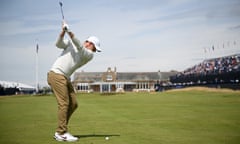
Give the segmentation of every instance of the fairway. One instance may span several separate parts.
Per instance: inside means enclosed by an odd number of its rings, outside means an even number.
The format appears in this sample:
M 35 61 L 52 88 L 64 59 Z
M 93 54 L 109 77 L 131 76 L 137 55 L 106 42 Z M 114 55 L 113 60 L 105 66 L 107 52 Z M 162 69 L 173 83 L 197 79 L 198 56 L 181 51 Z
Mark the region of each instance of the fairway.
M 79 106 L 76 112 L 74 113 L 69 125 L 70 132 L 74 135 L 80 137 L 79 141 L 74 143 L 87 144 L 178 144 L 240 144 L 240 92 L 231 91 L 209 90 L 193 89 L 189 90 L 171 91 L 159 93 L 130 93 L 107 95 L 97 93 L 83 94 L 78 94 L 78 100 Z M 48 144 L 65 143 L 63 142 L 57 142 L 52 138 L 55 131 L 57 116 L 57 106 L 55 98 L 52 94 L 48 96 L 18 96 L 0 97 L 0 130 L 1 128 L 0 141 L 1 144 Z M 109 140 L 105 140 L 105 137 L 109 137 Z

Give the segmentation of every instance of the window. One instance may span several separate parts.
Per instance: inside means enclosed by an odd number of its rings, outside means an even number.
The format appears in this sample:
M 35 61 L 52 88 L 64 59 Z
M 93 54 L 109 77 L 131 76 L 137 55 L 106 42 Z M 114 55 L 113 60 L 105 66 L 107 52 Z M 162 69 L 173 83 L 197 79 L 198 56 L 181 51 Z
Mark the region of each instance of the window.
M 112 75 L 107 75 L 106 81 L 107 80 L 108 81 L 112 81 L 113 79 Z

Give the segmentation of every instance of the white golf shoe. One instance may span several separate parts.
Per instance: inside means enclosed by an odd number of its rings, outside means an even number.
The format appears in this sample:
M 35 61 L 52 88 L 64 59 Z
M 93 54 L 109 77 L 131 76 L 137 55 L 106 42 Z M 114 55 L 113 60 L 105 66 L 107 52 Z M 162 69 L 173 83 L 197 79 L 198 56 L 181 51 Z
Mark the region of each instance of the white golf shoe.
M 56 139 L 54 140 L 60 141 L 64 141 L 73 142 L 78 140 L 78 138 L 73 136 L 69 133 L 67 132 L 61 135 L 59 133 L 55 132 L 54 138 Z

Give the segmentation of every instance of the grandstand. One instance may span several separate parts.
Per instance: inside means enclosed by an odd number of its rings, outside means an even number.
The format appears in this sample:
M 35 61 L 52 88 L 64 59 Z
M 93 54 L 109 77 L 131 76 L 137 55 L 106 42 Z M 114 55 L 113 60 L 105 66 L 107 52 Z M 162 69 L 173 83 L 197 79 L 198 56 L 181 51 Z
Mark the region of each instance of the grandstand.
M 206 86 L 223 87 L 235 89 L 240 89 L 240 54 L 236 54 L 228 56 L 208 59 L 207 59 L 202 62 L 179 73 L 175 75 L 170 77 L 170 82 L 171 80 L 172 84 L 178 87 L 185 86 L 193 86 L 197 85 Z

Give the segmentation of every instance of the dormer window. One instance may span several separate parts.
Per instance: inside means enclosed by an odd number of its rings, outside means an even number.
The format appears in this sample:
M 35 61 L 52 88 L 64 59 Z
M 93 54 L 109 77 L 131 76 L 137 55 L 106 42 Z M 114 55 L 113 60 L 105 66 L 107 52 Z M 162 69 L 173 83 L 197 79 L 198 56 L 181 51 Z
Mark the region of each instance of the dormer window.
M 107 75 L 106 81 L 107 80 L 108 81 L 112 81 L 113 80 L 113 76 L 111 75 Z

